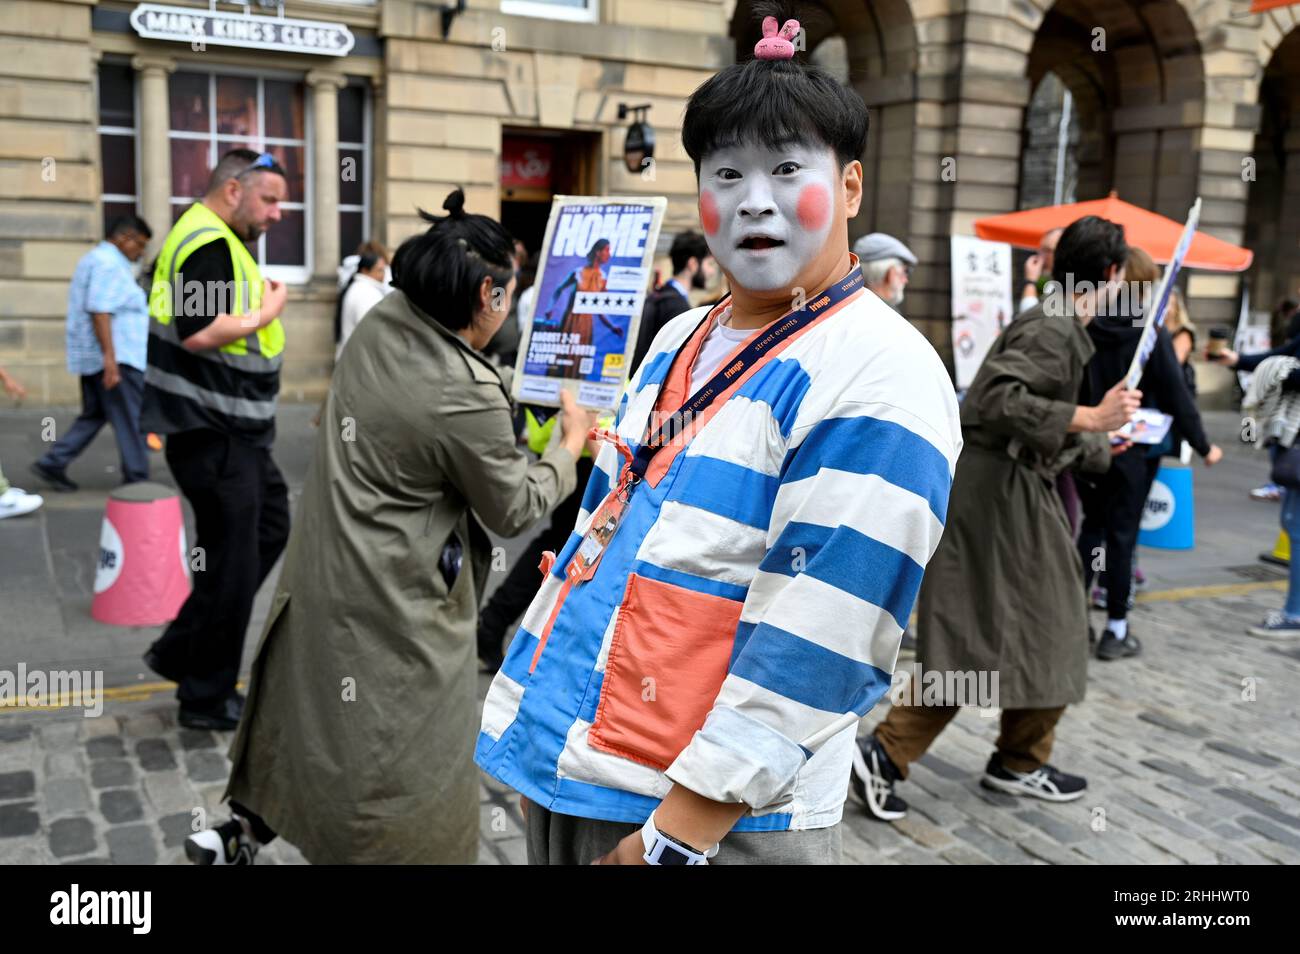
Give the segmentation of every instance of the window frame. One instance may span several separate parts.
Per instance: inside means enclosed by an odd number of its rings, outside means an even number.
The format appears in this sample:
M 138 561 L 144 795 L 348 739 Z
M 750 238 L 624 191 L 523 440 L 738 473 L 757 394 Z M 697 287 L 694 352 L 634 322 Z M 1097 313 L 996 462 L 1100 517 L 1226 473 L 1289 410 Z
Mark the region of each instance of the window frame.
M 225 65 L 199 66 L 188 63 L 179 64 L 173 75 L 183 73 L 200 75 L 208 77 L 208 131 L 199 133 L 172 129 L 168 118 L 168 150 L 172 140 L 207 141 L 209 149 L 208 169 L 214 168 L 220 154 L 219 139 L 224 138 L 217 133 L 216 104 L 216 79 L 218 75 L 254 79 L 257 85 L 258 135 L 248 138 L 265 151 L 269 145 L 300 146 L 303 151 L 304 173 L 304 194 L 301 199 L 282 202 L 280 207 L 287 211 L 301 211 L 303 216 L 304 265 L 266 264 L 266 234 L 259 237 L 253 251 L 263 277 L 293 285 L 305 285 L 311 280 L 314 254 L 313 231 L 315 212 L 309 199 L 314 193 L 314 116 L 304 74 L 292 71 L 252 69 Z M 302 140 L 266 136 L 265 80 L 289 81 L 302 85 L 304 127 Z M 169 212 L 177 206 L 187 207 L 198 198 L 172 195 L 169 181 Z
M 99 206 L 101 229 L 107 226 L 104 215 L 104 205 L 112 203 L 131 203 L 136 215 L 140 215 L 140 201 L 142 189 L 139 122 L 141 103 L 140 85 L 136 80 L 136 71 L 131 68 L 130 60 L 106 57 L 95 66 L 94 97 L 96 116 L 96 144 L 99 151 L 99 171 L 100 175 Z M 101 85 L 100 68 L 105 65 L 114 67 L 125 66 L 131 74 L 131 89 L 134 126 L 130 127 L 104 125 L 101 121 L 102 116 L 100 103 Z M 113 135 L 130 135 L 132 142 L 134 177 L 134 195 L 104 192 L 104 159 L 101 136 L 106 134 Z M 150 222 L 150 227 L 156 230 L 159 226 Z
M 581 10 L 574 8 L 530 0 L 500 0 L 500 10 L 502 14 L 545 19 L 551 19 L 582 23 L 600 23 L 600 0 L 585 0 L 586 6 Z
M 371 239 L 373 180 L 373 131 L 372 127 L 373 89 L 368 78 L 349 79 L 346 85 L 362 89 L 362 142 L 346 141 L 339 138 L 337 142 L 337 161 L 341 163 L 343 149 L 361 152 L 363 170 L 361 179 L 362 205 L 346 204 L 340 200 L 338 207 L 340 218 L 335 226 L 339 236 L 340 250 L 340 260 L 355 253 L 355 249 L 342 247 L 342 214 L 360 212 L 362 216 L 362 242 Z

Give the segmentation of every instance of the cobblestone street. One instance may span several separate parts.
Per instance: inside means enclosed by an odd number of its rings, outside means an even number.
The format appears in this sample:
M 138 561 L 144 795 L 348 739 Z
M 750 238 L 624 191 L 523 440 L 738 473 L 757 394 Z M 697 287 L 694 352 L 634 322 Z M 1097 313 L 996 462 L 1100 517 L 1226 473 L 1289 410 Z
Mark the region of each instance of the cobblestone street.
M 984 790 L 977 783 L 997 732 L 998 721 L 974 710 L 961 713 L 898 791 L 912 806 L 907 819 L 891 825 L 872 822 L 852 795 L 843 821 L 845 863 L 1255 864 L 1300 862 L 1300 735 L 1297 726 L 1300 644 L 1248 636 L 1244 628 L 1283 601 L 1283 572 L 1252 559 L 1275 536 L 1276 507 L 1240 501 L 1262 467 L 1239 446 L 1219 469 L 1198 472 L 1201 513 L 1196 551 L 1174 554 L 1142 550 L 1142 563 L 1152 584 L 1129 619 L 1145 644 L 1142 657 L 1118 662 L 1092 662 L 1087 700 L 1069 709 L 1058 729 L 1052 764 L 1089 779 L 1088 795 L 1068 805 L 1022 800 Z M 185 863 L 180 845 L 196 821 L 226 818 L 219 800 L 227 774 L 230 736 L 177 729 L 171 685 L 141 672 L 139 656 L 157 630 L 115 630 L 89 620 L 88 566 L 103 502 L 102 488 L 58 498 L 35 520 L 0 525 L 5 613 L 0 623 L 0 666 L 96 668 L 106 672 L 103 715 L 84 719 L 80 710 L 0 709 L 0 863 Z M 487 780 L 482 789 L 480 864 L 522 864 L 526 857 L 514 795 Z M 293 488 L 301 484 L 306 409 L 292 408 L 277 453 Z M 295 848 L 278 841 L 259 854 L 259 863 L 302 863 Z M 259 630 L 270 586 L 263 591 L 248 648 Z M 24 459 L 11 443 L 0 448 L 8 461 Z M 883 715 L 883 704 L 862 723 L 864 733 Z M 1234 422 L 1224 414 L 1215 424 L 1225 432 Z

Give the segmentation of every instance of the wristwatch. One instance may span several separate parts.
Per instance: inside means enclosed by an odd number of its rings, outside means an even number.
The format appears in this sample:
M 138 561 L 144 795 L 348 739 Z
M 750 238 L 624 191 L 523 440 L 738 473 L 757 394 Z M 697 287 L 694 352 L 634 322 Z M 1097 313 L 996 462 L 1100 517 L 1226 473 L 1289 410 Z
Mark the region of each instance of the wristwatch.
M 717 843 L 703 853 L 675 838 L 659 831 L 655 825 L 653 812 L 641 830 L 645 851 L 643 858 L 649 865 L 708 865 L 708 859 L 714 857 L 721 846 Z

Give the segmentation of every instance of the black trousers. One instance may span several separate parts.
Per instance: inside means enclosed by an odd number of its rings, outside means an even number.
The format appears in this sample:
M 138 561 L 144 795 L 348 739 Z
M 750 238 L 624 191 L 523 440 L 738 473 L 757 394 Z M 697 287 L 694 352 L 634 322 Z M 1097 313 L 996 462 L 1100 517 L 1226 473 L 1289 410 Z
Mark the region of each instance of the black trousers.
M 1142 515 L 1147 497 L 1160 465 L 1160 457 L 1146 457 L 1147 446 L 1138 445 L 1113 459 L 1111 467 L 1104 474 L 1082 478 L 1076 474 L 1076 482 L 1083 510 L 1083 521 L 1078 540 L 1078 549 L 1083 562 L 1085 593 L 1090 590 L 1100 550 L 1104 546 L 1104 569 L 1102 578 L 1107 591 L 1107 607 L 1108 619 L 1126 619 L 1132 583 L 1132 565 Z
M 559 551 L 567 541 L 575 526 L 588 480 L 593 468 L 592 458 L 580 457 L 577 463 L 577 485 L 575 491 L 558 505 L 551 515 L 548 525 L 532 540 L 510 570 L 505 580 L 493 593 L 479 614 L 478 639 L 481 644 L 501 647 L 507 629 L 525 611 L 540 588 L 541 577 L 538 568 L 543 553 L 548 550 Z
M 289 530 L 287 487 L 267 448 L 257 448 L 216 430 L 194 430 L 171 435 L 166 441 L 166 458 L 175 480 L 194 511 L 201 562 L 194 566 L 192 591 L 176 618 L 152 647 L 165 671 L 176 674 L 180 686 L 177 696 L 182 702 L 199 708 L 216 704 L 234 692 L 247 628 L 257 591 L 285 547 Z

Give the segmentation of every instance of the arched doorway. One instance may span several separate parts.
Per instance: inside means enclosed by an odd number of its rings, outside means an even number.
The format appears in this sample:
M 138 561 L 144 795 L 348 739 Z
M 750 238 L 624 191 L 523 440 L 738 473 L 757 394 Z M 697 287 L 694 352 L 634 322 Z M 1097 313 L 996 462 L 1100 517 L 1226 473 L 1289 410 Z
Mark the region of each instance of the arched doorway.
M 1272 309 L 1281 298 L 1296 299 L 1300 281 L 1300 28 L 1294 28 L 1280 41 L 1270 57 L 1259 87 L 1260 122 L 1250 159 L 1254 162 L 1254 181 L 1250 183 L 1244 243 L 1257 252 L 1249 277 L 1253 307 L 1258 310 Z
M 1077 118 L 1078 137 L 1070 146 L 1077 178 L 1076 200 L 1098 199 L 1114 189 L 1124 199 L 1181 221 L 1197 192 L 1197 134 L 1203 117 L 1204 75 L 1199 42 L 1185 8 L 1175 0 L 1057 0 L 1038 25 L 1027 61 L 1027 74 L 1036 95 L 1046 80 L 1049 90 L 1055 78 L 1070 95 L 1071 108 Z M 1040 184 L 1022 181 L 1026 170 L 1022 163 L 1021 196 L 1038 193 Z M 1033 109 L 1026 111 L 1027 121 L 1035 118 Z

